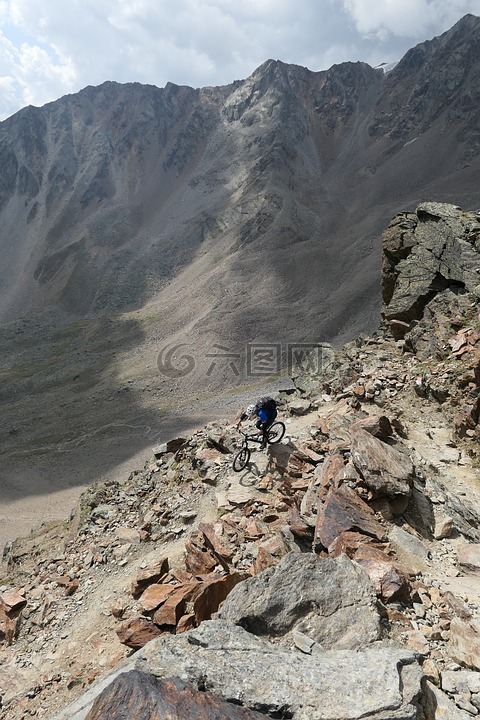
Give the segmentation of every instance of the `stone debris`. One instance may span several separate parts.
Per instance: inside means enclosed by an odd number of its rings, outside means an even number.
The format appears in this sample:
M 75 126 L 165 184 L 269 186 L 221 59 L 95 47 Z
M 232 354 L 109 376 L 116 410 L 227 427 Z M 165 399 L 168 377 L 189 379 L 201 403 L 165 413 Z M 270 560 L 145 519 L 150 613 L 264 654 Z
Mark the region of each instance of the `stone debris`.
M 281 443 L 253 456 L 242 474 L 231 471 L 239 436 L 226 423 L 212 423 L 188 437 L 169 441 L 123 483 L 111 482 L 94 485 L 84 494 L 70 520 L 45 526 L 8 548 L 0 596 L 0 684 L 3 696 L 0 717 L 15 720 L 63 707 L 84 691 L 90 705 L 100 696 L 91 719 L 114 713 L 115 697 L 138 696 L 138 710 L 182 696 L 208 714 L 204 688 L 213 691 L 212 702 L 229 701 L 224 717 L 234 710 L 295 718 L 375 717 L 379 720 L 476 716 L 480 710 L 480 486 L 479 481 L 480 337 L 477 299 L 473 292 L 457 293 L 445 285 L 423 306 L 423 281 L 409 284 L 395 274 L 415 271 L 402 256 L 406 232 L 414 246 L 418 217 L 409 213 L 389 228 L 384 243 L 391 253 L 384 275 L 384 326 L 379 336 L 357 339 L 335 354 L 323 375 L 282 400 L 280 419 L 288 420 L 288 434 Z M 147 671 L 146 677 L 120 675 L 100 701 L 109 671 Z M 322 690 L 322 704 L 305 688 L 306 676 Z M 55 718 L 86 718 L 71 707 Z M 443 212 L 441 206 L 424 205 L 419 215 Z M 458 272 L 470 281 L 470 256 Z M 461 225 L 469 215 L 455 210 L 453 215 Z M 166 700 L 158 699 L 159 682 L 164 688 Z M 273 678 L 267 689 L 261 677 Z

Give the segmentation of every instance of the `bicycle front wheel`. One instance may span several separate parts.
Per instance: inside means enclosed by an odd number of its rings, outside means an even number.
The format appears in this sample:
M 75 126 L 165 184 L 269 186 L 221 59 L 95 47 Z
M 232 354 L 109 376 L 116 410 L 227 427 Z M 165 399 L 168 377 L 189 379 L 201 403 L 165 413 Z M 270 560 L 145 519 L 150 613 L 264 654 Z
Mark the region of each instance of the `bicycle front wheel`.
M 277 443 L 281 441 L 285 433 L 286 429 L 284 424 L 281 421 L 273 423 L 267 432 L 267 440 L 268 444 L 273 444 Z
M 239 472 L 245 468 L 249 461 L 251 453 L 250 449 L 248 447 L 244 446 L 236 455 L 233 461 L 233 467 L 234 471 Z

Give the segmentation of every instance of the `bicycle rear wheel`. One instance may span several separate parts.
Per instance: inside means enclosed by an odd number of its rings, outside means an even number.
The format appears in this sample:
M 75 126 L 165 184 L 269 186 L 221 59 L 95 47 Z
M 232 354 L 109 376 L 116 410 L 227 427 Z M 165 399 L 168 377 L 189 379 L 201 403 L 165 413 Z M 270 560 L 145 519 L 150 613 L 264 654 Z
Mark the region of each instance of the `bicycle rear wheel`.
M 233 467 L 234 471 L 239 472 L 245 468 L 249 461 L 251 453 L 250 449 L 246 446 L 243 446 L 241 450 L 238 452 L 233 461 Z
M 281 441 L 285 433 L 286 429 L 284 423 L 279 421 L 274 423 L 270 427 L 267 432 L 267 440 L 268 444 L 273 444 L 277 443 Z

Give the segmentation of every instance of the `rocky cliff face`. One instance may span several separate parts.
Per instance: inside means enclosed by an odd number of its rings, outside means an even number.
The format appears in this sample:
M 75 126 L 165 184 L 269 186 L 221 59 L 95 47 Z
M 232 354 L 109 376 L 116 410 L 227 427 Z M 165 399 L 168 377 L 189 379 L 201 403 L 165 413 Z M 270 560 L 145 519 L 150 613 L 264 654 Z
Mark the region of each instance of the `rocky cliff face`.
M 457 206 L 424 203 L 413 213 L 396 217 L 384 235 L 385 326 L 380 334 L 360 338 L 339 350 L 321 376 L 298 376 L 296 388 L 278 392 L 280 415 L 288 430 L 282 442 L 252 455 L 249 465 L 238 474 L 231 469 L 239 437 L 227 421 L 211 423 L 195 433 L 157 447 L 144 466 L 122 483 L 99 483 L 86 492 L 69 520 L 43 528 L 6 548 L 1 602 L 3 717 L 15 720 L 31 715 L 61 720 L 150 717 L 170 713 L 179 717 L 232 718 L 289 717 L 295 720 L 369 717 L 378 720 L 464 720 L 479 713 L 480 703 L 480 497 L 479 487 L 480 335 L 477 289 L 468 287 L 472 242 L 465 240 L 465 224 L 475 233 L 475 213 L 462 212 Z M 456 281 L 429 287 L 408 281 L 420 261 L 404 262 L 449 236 L 445 246 L 458 251 L 442 255 L 442 277 Z M 412 307 L 416 309 L 398 321 L 396 313 Z M 392 337 L 401 323 L 402 338 Z

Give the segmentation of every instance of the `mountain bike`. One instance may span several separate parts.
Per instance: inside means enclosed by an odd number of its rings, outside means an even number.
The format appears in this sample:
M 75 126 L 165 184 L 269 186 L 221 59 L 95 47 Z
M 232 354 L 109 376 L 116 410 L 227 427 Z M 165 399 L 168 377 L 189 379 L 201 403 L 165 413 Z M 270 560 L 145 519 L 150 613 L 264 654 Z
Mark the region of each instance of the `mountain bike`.
M 249 442 L 253 442 L 261 444 L 265 441 L 270 445 L 278 443 L 282 440 L 286 430 L 284 423 L 280 421 L 276 421 L 268 429 L 266 433 L 266 438 L 261 432 L 255 435 L 249 435 L 238 428 L 238 430 L 243 436 L 243 441 L 242 446 L 238 453 L 235 456 L 233 462 L 233 467 L 234 471 L 239 472 L 246 467 L 250 459 L 251 453 L 251 449 L 249 446 Z

